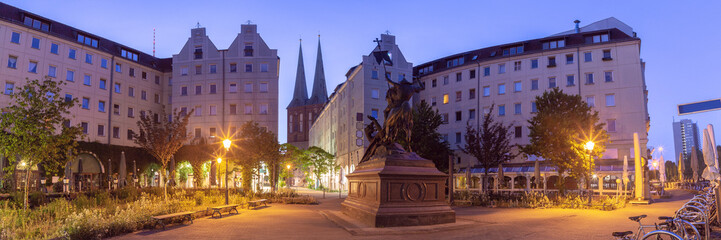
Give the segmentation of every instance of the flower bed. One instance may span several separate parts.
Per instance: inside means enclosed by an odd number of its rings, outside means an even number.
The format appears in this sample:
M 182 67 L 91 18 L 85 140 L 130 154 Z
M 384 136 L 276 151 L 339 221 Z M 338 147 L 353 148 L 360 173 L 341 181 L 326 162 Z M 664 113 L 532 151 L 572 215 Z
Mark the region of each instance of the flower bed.
M 569 193 L 564 196 L 558 195 L 549 196 L 540 192 L 524 192 L 520 194 L 512 195 L 473 192 L 467 191 L 455 192 L 454 199 L 461 200 L 462 205 L 468 205 L 468 203 L 473 206 L 501 207 L 516 208 L 555 208 L 586 209 L 613 210 L 625 207 L 627 203 L 626 198 L 618 198 L 610 196 L 603 196 L 593 199 L 589 206 L 587 196 L 583 196 L 573 193 Z

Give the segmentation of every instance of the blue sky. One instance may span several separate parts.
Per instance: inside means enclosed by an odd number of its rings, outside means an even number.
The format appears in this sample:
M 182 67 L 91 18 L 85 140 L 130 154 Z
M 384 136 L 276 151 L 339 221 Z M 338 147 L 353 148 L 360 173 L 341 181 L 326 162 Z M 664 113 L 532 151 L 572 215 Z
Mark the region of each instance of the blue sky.
M 575 19 L 580 19 L 582 25 L 613 16 L 631 26 L 642 40 L 641 56 L 645 62 L 651 121 L 648 146 L 663 146 L 666 160 L 675 159 L 671 124 L 674 118 L 679 119 L 675 109 L 677 104 L 716 98 L 721 98 L 721 66 L 717 58 L 721 55 L 721 29 L 717 26 L 720 21 L 721 1 L 694 1 L 690 4 L 677 1 L 386 1 L 84 1 L 34 1 L 12 0 L 6 3 L 152 54 L 153 27 L 156 29 L 156 56 L 165 58 L 177 53 L 190 35 L 190 29 L 200 22 L 216 46 L 222 49 L 227 48 L 239 31 L 241 24 L 249 20 L 258 24 L 258 31 L 270 47 L 277 49 L 281 59 L 279 113 L 279 141 L 286 142 L 286 106 L 291 99 L 296 70 L 299 38 L 303 38 L 304 55 L 308 84 L 312 84 L 316 51 L 317 35 L 321 34 L 327 84 L 329 92 L 343 80 L 347 69 L 361 61 L 361 55 L 368 54 L 374 45 L 372 40 L 387 30 L 397 37 L 397 42 L 408 61 L 419 64 L 452 54 L 484 47 L 542 37 L 571 29 Z M 721 129 L 721 111 L 684 116 L 698 122 L 701 129 L 710 123 Z

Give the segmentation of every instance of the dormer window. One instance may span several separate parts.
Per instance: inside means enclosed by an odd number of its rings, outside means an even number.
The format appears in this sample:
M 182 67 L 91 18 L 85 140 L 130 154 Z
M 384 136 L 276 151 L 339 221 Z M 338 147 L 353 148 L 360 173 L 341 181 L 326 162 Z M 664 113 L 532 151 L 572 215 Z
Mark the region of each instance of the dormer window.
M 427 66 L 423 68 L 419 69 L 419 74 L 427 74 L 433 72 L 433 65 L 429 65 L 431 66 Z
M 98 40 L 94 38 L 90 37 L 86 35 L 81 34 L 77 34 L 77 41 L 80 43 L 97 48 L 98 46 Z
M 121 56 L 125 58 L 129 59 L 136 62 L 138 61 L 138 54 L 127 50 L 125 49 L 121 49 Z
M 608 32 L 603 34 L 599 34 L 585 37 L 585 42 L 588 43 L 594 43 L 607 42 L 610 40 Z
M 459 66 L 464 64 L 464 57 L 459 57 L 447 61 L 447 67 L 452 67 Z
M 252 57 L 253 55 L 253 48 L 252 43 L 246 43 L 245 45 L 244 52 L 244 56 L 248 57 Z
M 194 59 L 202 59 L 203 55 L 202 48 L 201 46 L 196 46 L 194 52 Z
M 521 45 L 519 46 L 515 46 L 511 47 L 503 48 L 503 56 L 507 56 L 519 54 L 523 53 L 524 49 L 525 48 Z
M 552 41 L 543 42 L 542 47 L 544 50 L 549 49 L 561 48 L 565 47 L 565 40 L 561 39 L 560 40 L 556 40 Z
M 24 25 L 43 31 L 48 32 L 49 30 L 50 23 L 46 21 L 40 20 L 34 17 L 28 16 L 24 16 Z

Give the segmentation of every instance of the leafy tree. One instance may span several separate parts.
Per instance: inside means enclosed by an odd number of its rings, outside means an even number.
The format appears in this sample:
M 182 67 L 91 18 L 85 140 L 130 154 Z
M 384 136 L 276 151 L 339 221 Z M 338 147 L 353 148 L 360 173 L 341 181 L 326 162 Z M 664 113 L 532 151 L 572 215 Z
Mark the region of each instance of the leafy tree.
M 251 121 L 241 125 L 239 130 L 237 148 L 230 152 L 235 156 L 234 158 L 241 167 L 242 185 L 245 191 L 249 191 L 253 174 L 258 172 L 262 163 L 265 163 L 269 171 L 271 180 L 271 189 L 275 192 L 277 185 L 277 181 L 279 173 L 279 168 L 281 160 L 280 149 L 280 144 L 278 143 L 276 135 L 265 128 L 260 127 L 256 122 Z
M 494 105 L 492 105 L 489 112 L 484 116 L 479 129 L 475 129 L 470 123 L 466 126 L 465 145 L 459 148 L 465 153 L 475 157 L 481 166 L 485 169 L 483 179 L 484 192 L 487 188 L 487 177 L 489 168 L 495 167 L 518 156 L 512 152 L 513 145 L 510 144 L 510 131 L 511 125 L 505 125 L 501 122 L 496 122 L 492 116 Z
M 215 149 L 212 145 L 208 144 L 204 138 L 195 138 L 191 143 L 180 148 L 175 155 L 176 160 L 183 161 L 188 161 L 191 165 L 194 177 L 193 180 L 194 186 L 201 187 L 203 182 L 203 164 L 209 161 L 213 161 L 213 150 Z
M 292 169 L 301 165 L 300 160 L 299 160 L 303 152 L 293 145 L 289 143 L 285 143 L 280 145 L 280 153 L 282 161 L 281 168 L 283 169 L 279 177 L 285 180 L 286 184 L 288 184 L 288 179 L 293 178 L 293 171 Z M 283 164 L 291 167 L 289 168 L 283 168 Z
M 75 153 L 77 145 L 76 139 L 83 136 L 81 125 L 69 126 L 69 120 L 66 116 L 70 115 L 70 109 L 77 103 L 77 99 L 65 99 L 59 95 L 65 83 L 61 81 L 57 82 L 47 76 L 44 80 L 29 80 L 24 86 L 17 88 L 16 92 L 12 94 L 9 106 L 3 109 L 4 114 L 0 115 L 0 129 L 2 133 L 0 140 L 0 150 L 4 156 L 18 156 L 22 159 L 20 165 L 25 165 L 24 206 L 27 210 L 28 202 L 29 177 L 32 168 L 41 164 L 40 170 L 44 169 L 52 172 L 62 168 Z M 14 168 L 18 159 L 14 157 L 8 157 L 9 163 Z
M 187 114 L 183 114 L 176 109 L 172 114 L 172 122 L 167 116 L 168 116 L 164 108 L 160 113 L 156 113 L 149 111 L 147 115 L 142 115 L 137 122 L 139 130 L 139 134 L 133 134 L 133 139 L 135 143 L 152 155 L 160 162 L 161 179 L 167 179 L 166 169 L 171 158 L 191 137 L 187 130 L 187 126 L 192 110 Z M 164 199 L 167 199 L 167 184 L 163 184 L 164 190 Z
M 567 173 L 572 177 L 579 179 L 586 176 L 586 182 L 590 182 L 590 171 L 594 166 L 594 162 L 585 147 L 586 142 L 591 141 L 595 143 L 591 156 L 600 156 L 605 150 L 605 146 L 608 140 L 608 135 L 603 128 L 604 124 L 599 122 L 598 112 L 594 111 L 579 95 L 567 95 L 557 88 L 536 97 L 537 113 L 528 121 L 530 132 L 530 144 L 522 147 L 522 151 L 527 154 L 539 156 L 551 162 L 557 169 L 559 176 Z M 565 177 L 559 177 L 557 184 L 561 193 L 565 195 Z
M 440 171 L 447 172 L 448 168 L 448 157 L 452 152 L 447 142 L 441 140 L 442 136 L 437 130 L 439 126 L 444 123 L 438 110 L 434 110 L 426 101 L 422 101 L 414 106 L 413 111 L 413 124 L 411 134 L 411 143 L 406 142 L 405 136 L 399 136 L 399 143 L 407 149 L 413 149 L 415 153 L 424 158 L 431 160 Z M 400 135 L 403 135 L 403 130 Z
M 677 181 L 679 180 L 678 167 L 673 161 L 665 161 L 665 165 L 666 181 L 670 182 Z
M 311 174 L 315 177 L 316 187 L 321 187 L 320 181 L 322 175 L 327 173 L 331 171 L 337 167 L 334 161 L 334 156 L 321 148 L 313 146 L 306 149 L 301 157 L 302 167 L 303 171 Z

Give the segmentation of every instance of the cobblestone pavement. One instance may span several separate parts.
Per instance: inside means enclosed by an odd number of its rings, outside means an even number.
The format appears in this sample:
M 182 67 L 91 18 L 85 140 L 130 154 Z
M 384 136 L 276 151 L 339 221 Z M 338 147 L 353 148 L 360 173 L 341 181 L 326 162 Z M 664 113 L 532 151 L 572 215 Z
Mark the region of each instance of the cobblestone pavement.
M 477 222 L 465 228 L 429 233 L 419 233 L 407 232 L 402 235 L 368 236 L 354 236 L 336 225 L 318 212 L 325 210 L 339 210 L 342 199 L 338 199 L 338 193 L 326 193 L 326 199 L 320 199 L 320 205 L 295 205 L 273 204 L 253 210 L 240 210 L 240 214 L 226 216 L 220 219 L 204 218 L 196 219 L 193 225 L 171 225 L 165 230 L 147 230 L 117 237 L 117 239 L 139 239 L 143 238 L 156 239 L 585 239 L 613 239 L 610 232 L 619 231 L 635 231 L 638 227 L 637 223 L 629 220 L 629 216 L 645 214 L 649 216 L 641 222 L 649 225 L 655 222 L 658 216 L 669 216 L 689 199 L 693 196 L 681 190 L 671 190 L 673 197 L 669 199 L 663 199 L 651 205 L 632 206 L 613 211 L 560 209 L 516 209 L 469 207 L 456 207 L 457 218 Z M 297 189 L 302 193 L 322 198 L 322 192 L 303 189 Z

